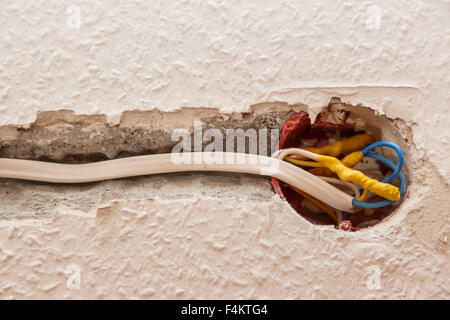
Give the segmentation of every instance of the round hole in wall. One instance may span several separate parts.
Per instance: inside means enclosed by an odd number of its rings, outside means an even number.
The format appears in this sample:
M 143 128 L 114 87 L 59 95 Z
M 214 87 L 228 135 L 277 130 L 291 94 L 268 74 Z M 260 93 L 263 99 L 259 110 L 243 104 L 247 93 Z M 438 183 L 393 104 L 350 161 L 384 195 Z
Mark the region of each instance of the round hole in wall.
M 293 116 L 284 124 L 279 144 L 279 149 L 294 148 L 306 148 L 310 147 L 317 148 L 339 141 L 344 141 L 356 135 L 364 134 L 373 137 L 374 141 L 386 140 L 393 142 L 402 148 L 405 158 L 405 164 L 402 170 L 407 186 L 409 182 L 407 148 L 407 142 L 400 133 L 397 125 L 399 120 L 393 121 L 385 116 L 381 116 L 371 109 L 366 107 L 342 104 L 340 99 L 335 98 L 311 121 L 310 115 L 304 111 Z M 389 205 L 377 208 L 360 208 L 356 207 L 353 213 L 341 212 L 325 205 L 320 206 L 312 199 L 280 181 L 273 179 L 272 184 L 275 191 L 287 201 L 304 218 L 315 225 L 333 225 L 342 229 L 355 231 L 361 228 L 369 227 L 377 224 L 392 214 L 401 204 L 404 199 L 404 194 L 400 200 Z M 364 172 L 367 176 L 378 180 L 382 180 L 391 174 L 393 170 L 381 161 L 369 157 L 365 157 L 355 165 L 354 169 Z M 397 162 L 396 153 L 391 149 L 384 147 L 378 147 L 376 152 L 395 163 Z M 314 168 L 302 166 L 305 170 L 318 176 L 328 175 L 336 177 L 335 173 L 323 168 Z M 364 201 L 370 203 L 380 201 L 385 199 L 370 192 Z M 388 182 L 399 187 L 399 178 Z M 341 153 L 338 158 L 342 159 L 352 152 Z

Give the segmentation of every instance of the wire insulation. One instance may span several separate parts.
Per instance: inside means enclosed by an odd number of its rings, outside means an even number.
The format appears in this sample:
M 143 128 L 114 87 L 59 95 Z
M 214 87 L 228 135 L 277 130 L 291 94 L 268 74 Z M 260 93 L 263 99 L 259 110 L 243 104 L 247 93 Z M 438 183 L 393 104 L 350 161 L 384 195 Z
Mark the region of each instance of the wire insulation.
M 403 153 L 399 146 L 396 145 L 396 144 L 389 141 L 379 141 L 374 143 L 373 143 L 368 146 L 364 148 L 362 152 L 364 156 L 367 156 L 371 150 L 375 148 L 384 146 L 392 148 L 397 154 L 398 159 L 397 160 L 397 164 L 395 168 L 393 173 L 388 177 L 381 181 L 383 182 L 387 182 L 391 180 L 397 176 L 400 172 L 402 168 L 404 160 Z
M 304 150 L 312 152 L 317 154 L 326 155 L 334 157 L 338 157 L 340 155 L 344 153 L 356 151 L 360 150 L 369 144 L 373 143 L 375 140 L 373 137 L 366 134 L 358 134 L 346 139 L 344 139 L 321 147 L 317 147 L 301 148 Z
M 316 199 L 308 194 L 297 188 L 292 186 L 290 186 L 291 188 L 302 196 L 310 201 L 319 208 L 321 209 L 332 218 L 335 222 L 337 221 L 337 217 L 335 213 L 330 208 L 320 201 Z
M 352 182 L 356 184 L 360 185 L 365 189 L 383 197 L 389 200 L 399 200 L 400 196 L 399 189 L 392 185 L 378 181 L 374 179 L 368 177 L 360 171 L 349 168 L 346 166 L 339 160 L 333 157 L 320 155 L 318 158 L 318 161 L 326 166 L 332 171 L 336 173 L 341 180 Z
M 193 152 L 178 155 L 171 153 L 130 157 L 85 164 L 63 164 L 29 160 L 9 159 L 0 159 L 0 177 L 7 178 L 57 183 L 82 183 L 144 175 L 175 172 L 198 171 L 217 171 L 254 174 L 273 177 L 298 188 L 334 208 L 345 211 L 353 211 L 352 200 L 351 196 L 310 173 L 289 163 L 270 157 L 240 153 L 214 152 Z
M 384 207 L 393 204 L 393 201 L 388 200 L 384 200 L 376 202 L 371 203 L 363 202 L 357 200 L 353 200 L 353 204 L 358 207 L 365 208 L 371 208 L 369 209 Z M 389 166 L 394 171 L 398 166 L 388 159 L 380 155 L 374 153 L 368 152 L 366 156 L 377 160 Z M 399 187 L 400 196 L 403 196 L 405 191 L 406 186 L 406 182 L 403 174 L 400 170 L 398 173 L 398 177 L 400 181 L 400 189 Z M 391 181 L 394 177 L 390 176 L 381 181 L 387 182 Z

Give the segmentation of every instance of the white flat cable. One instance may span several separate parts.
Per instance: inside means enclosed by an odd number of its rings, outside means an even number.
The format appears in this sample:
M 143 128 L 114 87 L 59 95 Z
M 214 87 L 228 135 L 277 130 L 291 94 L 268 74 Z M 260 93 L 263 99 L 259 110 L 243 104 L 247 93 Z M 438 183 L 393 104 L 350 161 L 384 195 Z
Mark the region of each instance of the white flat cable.
M 323 180 L 332 184 L 336 185 L 340 185 L 350 190 L 354 193 L 354 198 L 357 199 L 361 196 L 360 192 L 356 185 L 352 183 L 334 178 L 323 176 L 316 176 Z
M 212 152 L 195 152 L 188 154 L 192 161 L 178 164 L 173 161 L 173 153 L 138 156 L 104 161 L 84 164 L 63 164 L 30 160 L 8 159 L 0 159 L 0 177 L 16 179 L 58 183 L 82 183 L 152 174 L 193 171 L 216 171 L 255 174 L 274 177 L 307 193 L 321 201 L 339 210 L 351 212 L 353 197 L 306 171 L 287 162 L 271 157 L 240 153 Z M 240 161 L 229 161 L 238 157 Z M 208 161 L 204 159 L 215 159 Z
M 301 149 L 297 148 L 290 148 L 286 149 L 281 149 L 276 151 L 271 157 L 277 158 L 282 161 L 286 156 L 295 155 L 301 156 L 307 158 L 311 160 L 317 161 L 318 157 L 318 154 Z M 329 177 L 325 177 L 317 176 L 321 179 L 330 183 L 340 185 L 348 188 L 348 189 L 352 190 L 355 195 L 355 199 L 360 197 L 360 192 L 356 185 L 352 183 L 345 181 Z

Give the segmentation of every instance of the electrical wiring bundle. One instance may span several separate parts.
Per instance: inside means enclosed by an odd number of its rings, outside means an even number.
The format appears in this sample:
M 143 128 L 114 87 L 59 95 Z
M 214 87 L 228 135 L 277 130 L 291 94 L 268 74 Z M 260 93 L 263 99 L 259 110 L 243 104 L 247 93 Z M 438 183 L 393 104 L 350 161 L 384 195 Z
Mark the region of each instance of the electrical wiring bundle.
M 273 156 L 305 169 L 330 183 L 337 184 L 349 183 L 347 189 L 351 191 L 353 196 L 352 203 L 352 210 L 341 212 L 334 210 L 313 196 L 296 187 L 290 187 L 330 216 L 343 229 L 349 229 L 356 230 L 344 217 L 357 211 L 358 208 L 375 209 L 389 206 L 400 200 L 405 193 L 406 183 L 404 175 L 401 171 L 404 161 L 403 151 L 395 144 L 388 141 L 375 141 L 372 137 L 366 134 L 358 134 L 349 138 L 317 148 L 287 148 L 275 152 Z M 363 172 L 353 169 L 365 156 L 374 159 L 393 170 L 391 174 L 379 181 L 366 176 Z M 379 154 L 372 152 L 372 150 L 381 147 L 393 148 L 397 155 L 397 164 Z M 370 192 L 384 200 L 372 201 L 367 201 Z M 399 187 L 388 183 L 397 178 L 399 182 Z M 345 155 L 340 161 L 337 156 Z M 329 176 L 336 176 L 334 179 Z M 362 194 L 359 193 L 362 188 Z
M 139 156 L 82 164 L 67 164 L 15 159 L 0 159 L 0 177 L 56 183 L 81 183 L 144 175 L 190 171 L 217 171 L 254 174 L 272 177 L 284 182 L 319 211 L 324 212 L 338 225 L 345 221 L 345 217 L 354 213 L 358 208 L 373 209 L 392 205 L 404 195 L 406 185 L 405 178 L 401 171 L 404 162 L 402 150 L 394 143 L 387 141 L 374 142 L 373 138 L 365 134 L 359 134 L 318 148 L 289 148 L 276 151 L 271 157 L 249 154 L 222 152 L 193 152 L 187 154 L 190 161 L 179 163 L 173 161 L 174 154 L 160 154 Z M 380 181 L 370 178 L 361 171 L 353 169 L 364 157 L 372 158 L 390 168 L 392 173 Z M 381 147 L 390 147 L 398 154 L 396 164 L 382 155 L 372 152 L 372 150 Z M 371 193 L 383 199 L 378 201 L 366 201 Z M 399 181 L 399 187 L 389 183 L 397 177 Z M 351 229 L 346 221 L 343 225 Z

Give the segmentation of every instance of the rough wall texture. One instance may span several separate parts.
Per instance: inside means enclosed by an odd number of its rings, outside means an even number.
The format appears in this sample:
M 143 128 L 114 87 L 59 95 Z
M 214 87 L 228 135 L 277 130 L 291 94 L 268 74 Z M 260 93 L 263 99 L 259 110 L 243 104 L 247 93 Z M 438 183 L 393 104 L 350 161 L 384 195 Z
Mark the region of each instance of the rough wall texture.
M 155 108 L 165 111 L 187 107 L 216 107 L 223 111 L 249 111 L 252 104 L 277 101 L 306 104 L 311 112 L 317 112 L 334 96 L 340 96 L 344 102 L 369 106 L 381 114 L 402 119 L 400 130 L 409 140 L 413 179 L 409 197 L 394 216 L 373 228 L 352 234 L 324 227 L 315 227 L 298 217 L 288 204 L 271 195 L 267 180 L 247 177 L 229 179 L 218 175 L 211 181 L 203 177 L 154 177 L 155 192 L 149 195 L 138 189 L 134 181 L 124 181 L 120 189 L 139 195 L 111 203 L 115 196 L 104 196 L 105 202 L 92 200 L 107 192 L 109 182 L 96 185 L 92 193 L 82 187 L 79 191 L 92 206 L 73 205 L 69 198 L 51 214 L 38 216 L 40 202 L 49 213 L 49 197 L 39 201 L 32 187 L 25 193 L 16 192 L 16 209 L 0 218 L 0 297 L 63 298 L 129 297 L 158 298 L 449 298 L 448 240 L 450 211 L 449 194 L 449 83 L 448 58 L 450 35 L 448 29 L 449 1 L 318 1 L 314 2 L 284 1 L 137 1 L 131 2 L 39 1 L 4 1 L 0 16 L 0 125 L 32 124 L 39 111 L 68 109 L 80 114 L 104 114 L 108 122 L 117 123 L 117 115 L 126 110 Z M 45 186 L 58 200 L 75 190 Z

